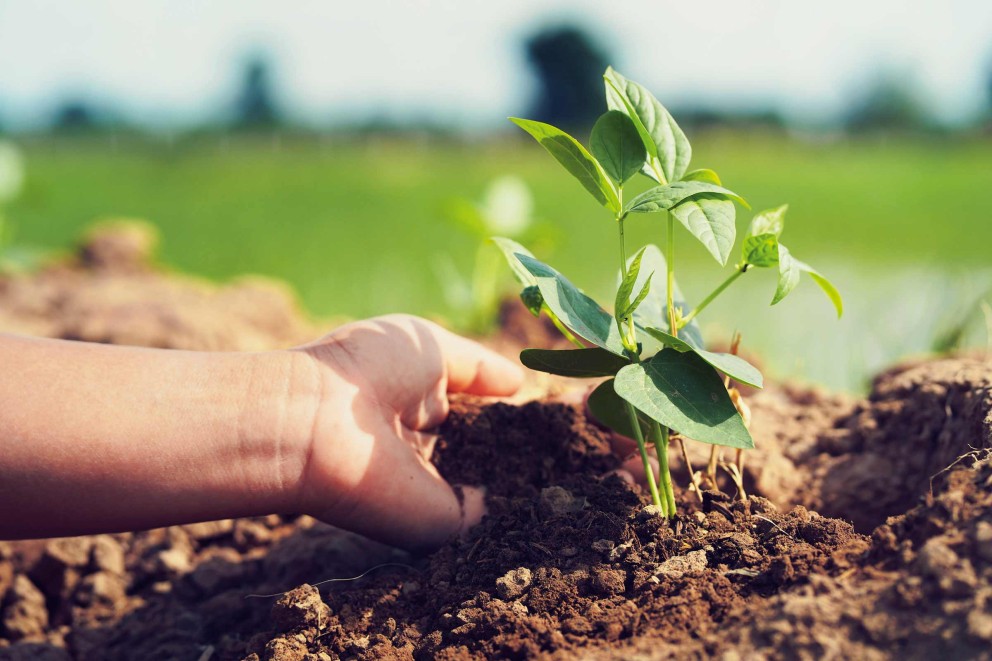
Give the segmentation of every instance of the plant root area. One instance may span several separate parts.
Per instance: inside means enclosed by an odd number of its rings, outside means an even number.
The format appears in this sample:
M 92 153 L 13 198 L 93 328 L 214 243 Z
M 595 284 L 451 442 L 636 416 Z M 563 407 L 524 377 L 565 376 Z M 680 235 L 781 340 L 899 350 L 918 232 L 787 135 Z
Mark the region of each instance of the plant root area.
M 549 400 L 513 405 L 468 398 L 456 400 L 441 433 L 434 462 L 449 481 L 487 486 L 489 514 L 476 529 L 427 556 L 413 557 L 298 515 L 210 522 L 128 534 L 0 543 L 0 659 L 148 659 L 324 661 L 331 659 L 663 659 L 668 658 L 991 659 L 992 650 L 992 361 L 966 356 L 904 365 L 878 376 L 868 398 L 859 400 L 778 384 L 747 395 L 757 449 L 746 454 L 746 503 L 729 482 L 702 496 L 678 488 L 679 513 L 672 521 L 661 518 L 639 489 L 610 474 L 620 460 L 610 452 L 610 438 L 574 405 Z M 39 334 L 186 348 L 238 349 L 284 346 L 313 330 L 283 293 L 253 284 L 218 287 L 159 274 L 121 237 L 110 233 L 97 239 L 126 244 L 101 262 L 86 261 L 86 245 L 75 262 L 31 276 L 0 279 L 0 330 L 30 329 Z M 690 457 L 697 469 L 705 464 L 710 449 L 690 442 Z M 671 457 L 678 485 L 690 481 L 675 449 Z M 51 292 L 47 300 L 26 293 L 34 289 Z

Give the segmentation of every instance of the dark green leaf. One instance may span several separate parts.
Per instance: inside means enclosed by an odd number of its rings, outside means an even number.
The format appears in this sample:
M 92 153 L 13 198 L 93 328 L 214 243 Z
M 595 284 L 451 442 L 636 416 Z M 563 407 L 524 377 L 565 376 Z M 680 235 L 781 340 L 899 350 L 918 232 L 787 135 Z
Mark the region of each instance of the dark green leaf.
M 734 192 L 712 183 L 704 181 L 677 181 L 673 183 L 654 187 L 630 200 L 625 206 L 624 213 L 651 213 L 671 209 L 686 200 L 696 195 L 706 193 L 720 195 L 737 201 L 747 208 L 747 202 Z
M 838 318 L 842 317 L 843 311 L 843 302 L 840 293 L 828 279 L 807 264 L 793 258 L 796 267 L 808 274 L 824 292 L 832 302 L 837 312 Z
M 710 169 L 703 168 L 688 172 L 680 179 L 683 181 L 706 181 L 718 185 L 722 185 L 722 182 L 716 172 Z
M 617 185 L 621 185 L 641 170 L 647 157 L 644 145 L 632 120 L 623 112 L 611 110 L 601 116 L 594 125 L 590 139 L 590 151 Z
M 520 299 L 531 314 L 536 317 L 540 317 L 542 311 L 544 306 L 544 300 L 539 288 L 536 284 L 524 288 L 520 294 Z
M 688 342 L 656 328 L 646 328 L 645 331 L 663 344 L 680 352 L 694 352 L 720 372 L 739 382 L 759 388 L 763 388 L 763 379 L 761 373 L 753 366 L 745 360 L 733 354 L 707 351 L 693 346 Z
M 534 277 L 520 262 L 516 255 L 521 254 L 533 258 L 533 254 L 517 242 L 507 238 L 499 237 L 492 237 L 491 241 L 501 250 L 517 280 L 525 287 L 535 286 L 537 283 Z
M 625 112 L 634 122 L 648 153 L 648 163 L 643 172 L 660 183 L 679 180 L 686 171 L 691 158 L 691 146 L 685 135 L 667 110 L 647 89 L 628 79 L 609 67 L 604 74 L 608 107 L 612 110 Z
M 704 246 L 711 255 L 722 265 L 726 264 L 736 239 L 735 210 L 733 202 L 720 196 L 709 194 L 700 194 L 684 201 L 673 208 L 672 213 Z
M 716 370 L 695 353 L 666 348 L 647 361 L 626 366 L 616 375 L 615 388 L 618 395 L 658 422 L 694 440 L 713 444 L 745 449 L 754 448 L 753 441 Z
M 779 270 L 779 276 L 777 288 L 774 296 L 771 305 L 775 305 L 786 297 L 797 285 L 799 281 L 801 271 L 796 261 L 785 246 L 779 243 L 778 248 L 779 258 L 778 262 Z
M 517 258 L 534 277 L 546 304 L 562 323 L 578 335 L 595 345 L 621 356 L 625 355 L 619 332 L 614 323 L 613 317 L 599 306 L 594 300 L 584 294 L 561 274 L 551 267 L 529 256 L 517 254 Z
M 534 370 L 562 376 L 581 378 L 612 376 L 630 361 L 597 347 L 584 349 L 564 350 L 524 349 L 520 355 L 520 360 L 527 367 Z
M 620 206 L 617 192 L 602 167 L 580 143 L 566 133 L 548 124 L 527 119 L 511 118 L 509 119 L 527 132 L 536 140 L 604 206 L 617 213 Z
M 631 424 L 626 402 L 616 392 L 614 388 L 614 378 L 605 381 L 590 393 L 587 402 L 587 407 L 595 420 L 618 434 L 631 438 L 637 438 Z M 650 419 L 635 410 L 641 428 L 642 436 L 646 438 L 649 434 L 652 425 Z

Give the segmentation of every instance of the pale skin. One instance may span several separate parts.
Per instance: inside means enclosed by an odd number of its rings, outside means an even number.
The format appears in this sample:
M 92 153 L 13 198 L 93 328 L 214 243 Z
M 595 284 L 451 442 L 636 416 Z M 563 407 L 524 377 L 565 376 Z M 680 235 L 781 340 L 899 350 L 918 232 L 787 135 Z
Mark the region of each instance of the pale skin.
M 432 549 L 478 522 L 484 513 L 484 495 L 478 487 L 446 483 L 429 461 L 437 427 L 448 415 L 448 394 L 460 392 L 494 397 L 513 395 L 523 382 L 522 369 L 515 363 L 420 318 L 395 315 L 350 324 L 311 344 L 291 350 L 256 353 L 187 352 L 112 346 L 0 335 L 0 361 L 6 377 L 0 379 L 0 538 L 30 538 L 144 529 L 188 522 L 276 513 L 302 513 L 385 542 L 415 550 Z

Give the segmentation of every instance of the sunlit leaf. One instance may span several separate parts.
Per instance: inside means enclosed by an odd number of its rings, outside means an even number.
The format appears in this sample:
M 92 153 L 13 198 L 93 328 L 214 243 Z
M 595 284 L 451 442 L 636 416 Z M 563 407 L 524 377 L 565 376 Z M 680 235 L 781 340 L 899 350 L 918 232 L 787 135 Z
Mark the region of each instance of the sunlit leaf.
M 843 303 L 842 298 L 839 292 L 831 282 L 827 278 L 807 264 L 793 258 L 795 265 L 802 271 L 808 273 L 813 280 L 824 292 L 832 302 L 839 318 L 843 315 Z
M 661 183 L 677 181 L 685 173 L 691 158 L 691 146 L 684 133 L 664 106 L 643 86 L 627 79 L 612 68 L 608 68 L 604 75 L 608 108 L 627 113 L 634 122 L 648 152 L 648 166 L 644 170 L 645 174 Z
M 688 342 L 655 328 L 645 328 L 646 332 L 654 337 L 664 345 L 672 348 L 680 352 L 694 352 L 717 370 L 739 382 L 759 388 L 763 387 L 763 379 L 759 370 L 745 360 L 734 354 L 726 353 L 711 352 L 693 346 Z
M 602 167 L 586 149 L 576 140 L 556 127 L 540 122 L 517 118 L 509 119 L 527 132 L 536 140 L 604 206 L 615 212 L 619 211 L 620 206 L 617 192 Z
M 710 194 L 700 194 L 686 200 L 673 208 L 672 213 L 704 246 L 711 255 L 722 265 L 726 264 L 736 239 L 735 210 L 733 202 L 722 197 Z
M 579 336 L 595 345 L 621 356 L 625 355 L 619 332 L 614 323 L 614 318 L 592 299 L 583 293 L 558 271 L 534 258 L 523 254 L 516 255 L 522 264 L 534 277 L 547 306 L 563 324 Z
M 779 243 L 778 248 L 779 257 L 778 261 L 779 271 L 779 276 L 777 288 L 771 304 L 774 305 L 782 300 L 796 287 L 799 281 L 801 271 L 797 262 L 785 246 Z
M 784 228 L 784 218 L 789 206 L 786 204 L 773 209 L 765 210 L 756 214 L 752 220 L 748 231 L 748 235 L 772 234 L 777 237 L 780 236 Z
M 686 200 L 694 196 L 707 193 L 720 195 L 738 202 L 747 207 L 747 202 L 741 197 L 732 191 L 712 183 L 704 181 L 678 181 L 671 184 L 656 186 L 633 198 L 625 205 L 624 213 L 651 213 L 671 209 Z
M 722 185 L 722 182 L 716 172 L 710 169 L 703 168 L 691 171 L 684 174 L 681 178 L 682 181 L 706 181 L 718 185 Z
M 742 243 L 742 258 L 745 263 L 760 267 L 772 267 L 778 264 L 779 258 L 779 243 L 776 234 L 747 235 Z
M 502 237 L 492 237 L 490 240 L 500 249 L 507 261 L 515 277 L 524 287 L 535 286 L 537 283 L 533 275 L 520 262 L 517 256 L 518 254 L 533 258 L 532 253 L 514 240 Z
M 615 316 L 619 322 L 627 317 L 632 311 L 630 297 L 638 280 L 642 258 L 645 250 L 643 247 L 629 262 L 627 268 L 627 273 L 622 277 L 621 282 L 618 288 L 615 300 Z M 643 281 L 642 292 L 646 296 L 643 288 L 650 286 L 650 276 Z
M 635 289 L 644 286 L 650 273 L 656 274 L 649 292 L 634 313 L 635 326 L 639 328 L 651 327 L 669 329 L 667 309 L 667 294 L 666 261 L 660 249 L 651 243 L 643 248 L 641 272 L 635 284 Z M 680 336 L 696 347 L 704 347 L 702 335 L 697 323 L 694 320 L 680 330 Z M 683 310 L 687 309 L 683 295 L 675 281 L 673 289 L 674 304 Z M 650 344 L 651 353 L 661 346 L 649 336 L 645 338 Z M 628 261 L 628 270 L 630 267 L 631 257 Z
M 623 112 L 611 110 L 601 116 L 594 125 L 590 138 L 590 150 L 603 168 L 616 184 L 621 185 L 641 170 L 647 157 L 645 147 L 631 119 Z

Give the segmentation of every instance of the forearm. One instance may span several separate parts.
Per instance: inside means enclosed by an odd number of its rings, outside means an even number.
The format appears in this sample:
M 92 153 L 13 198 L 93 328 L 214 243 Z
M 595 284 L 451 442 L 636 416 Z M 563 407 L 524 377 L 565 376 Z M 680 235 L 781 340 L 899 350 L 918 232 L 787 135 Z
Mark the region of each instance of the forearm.
M 295 351 L 251 354 L 167 351 L 26 338 L 0 335 L 0 537 L 36 537 L 146 528 L 176 523 L 287 511 L 296 506 L 297 482 L 307 459 L 307 442 L 319 392 L 316 373 L 308 357 Z

